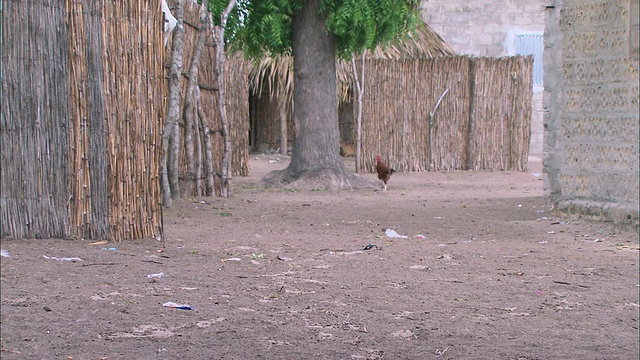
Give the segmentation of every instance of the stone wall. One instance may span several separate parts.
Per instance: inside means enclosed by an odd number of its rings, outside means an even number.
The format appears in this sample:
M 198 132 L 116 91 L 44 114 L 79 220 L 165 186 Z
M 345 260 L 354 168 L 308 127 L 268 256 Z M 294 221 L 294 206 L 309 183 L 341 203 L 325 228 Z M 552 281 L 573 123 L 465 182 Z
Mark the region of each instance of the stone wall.
M 594 219 L 612 221 L 622 227 L 638 230 L 638 203 L 639 199 L 638 164 L 639 123 L 638 106 L 639 91 L 638 52 L 638 0 L 556 0 L 547 11 L 544 59 L 545 85 L 544 106 L 546 110 L 544 123 L 545 131 L 544 188 L 558 211 Z
M 501 1 L 473 0 L 421 0 L 420 9 L 423 20 L 431 26 L 458 54 L 494 57 L 510 56 L 515 55 L 515 39 L 517 34 L 543 34 L 545 23 L 545 5 L 554 0 L 505 0 Z M 542 87 L 534 87 L 530 150 L 530 154 L 541 155 L 543 151 L 543 128 Z

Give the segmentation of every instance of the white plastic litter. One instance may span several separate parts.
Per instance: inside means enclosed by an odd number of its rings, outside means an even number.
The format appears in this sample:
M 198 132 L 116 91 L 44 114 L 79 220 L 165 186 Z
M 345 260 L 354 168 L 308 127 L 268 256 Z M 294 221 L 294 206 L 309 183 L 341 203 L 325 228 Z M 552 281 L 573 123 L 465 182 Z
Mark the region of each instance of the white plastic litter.
M 191 305 L 185 304 L 180 304 L 173 302 L 167 302 L 162 305 L 165 307 L 170 308 L 174 308 L 184 310 L 194 310 L 194 309 Z
M 395 231 L 391 229 L 387 229 L 385 230 L 385 234 L 387 237 L 394 238 L 408 238 L 408 236 L 399 234 Z
M 51 257 L 44 255 L 42 256 L 46 259 L 48 259 L 60 261 L 69 262 L 80 261 L 84 261 L 84 260 L 78 257 L 71 257 L 73 258 L 65 257 L 63 258 Z
M 3 257 L 11 257 L 10 253 L 7 250 L 1 249 L 0 254 Z
M 162 272 L 161 273 L 151 274 L 147 275 L 148 278 L 162 278 L 166 275 Z

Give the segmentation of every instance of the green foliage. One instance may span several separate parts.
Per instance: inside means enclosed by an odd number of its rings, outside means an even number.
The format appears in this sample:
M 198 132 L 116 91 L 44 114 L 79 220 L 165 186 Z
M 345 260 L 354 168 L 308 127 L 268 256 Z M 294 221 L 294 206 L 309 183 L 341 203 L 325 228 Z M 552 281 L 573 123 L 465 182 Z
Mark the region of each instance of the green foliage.
M 400 37 L 414 29 L 419 18 L 417 11 L 418 0 L 322 0 L 322 9 L 327 15 L 327 31 L 336 37 L 336 47 L 337 55 L 349 59 L 352 53 L 359 53 L 366 49 L 373 49 L 380 44 L 383 45 Z M 243 50 L 246 56 L 256 59 L 268 55 L 287 55 L 291 53 L 292 38 L 291 23 L 294 11 L 302 6 L 306 0 L 240 0 L 230 17 L 226 32 L 231 43 L 239 49 Z M 209 8 L 213 11 L 215 22 L 219 24 L 219 17 L 229 0 L 209 0 Z
M 228 44 L 235 43 L 240 29 L 244 27 L 244 21 L 247 17 L 248 11 L 248 6 L 251 0 L 237 0 L 235 6 L 232 10 L 228 18 L 225 30 L 225 42 Z M 214 25 L 220 26 L 221 20 L 221 16 L 228 4 L 230 0 L 208 0 L 207 7 L 212 14 Z
M 265 55 L 272 54 L 290 54 L 292 37 L 291 30 L 291 23 L 293 12 L 299 7 L 303 0 L 246 0 L 246 17 L 244 18 L 243 27 L 239 30 L 235 45 L 244 51 L 245 55 L 251 58 L 260 58 Z
M 398 38 L 415 28 L 418 17 L 417 10 L 418 0 L 324 0 L 323 9 L 328 12 L 327 27 L 328 31 L 336 36 L 337 42 L 337 55 L 344 58 L 349 58 L 353 52 L 359 53 L 366 49 L 373 50 L 379 45 L 383 45 Z

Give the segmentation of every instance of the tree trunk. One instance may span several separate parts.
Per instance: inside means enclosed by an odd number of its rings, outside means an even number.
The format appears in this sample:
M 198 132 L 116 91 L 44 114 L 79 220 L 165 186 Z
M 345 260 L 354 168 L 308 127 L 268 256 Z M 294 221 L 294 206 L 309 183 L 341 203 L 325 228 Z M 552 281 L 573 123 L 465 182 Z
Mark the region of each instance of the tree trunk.
M 172 199 L 177 199 L 181 196 L 179 183 L 180 143 L 181 139 L 180 122 L 181 117 L 178 117 L 178 121 L 175 122 L 172 130 L 170 146 L 169 152 L 168 167 L 169 182 Z
M 352 69 L 356 87 L 357 99 L 356 134 L 355 169 L 356 173 L 360 167 L 361 153 L 361 139 L 362 117 L 363 100 L 364 82 L 364 71 L 366 52 L 366 48 L 362 54 L 361 78 L 358 74 L 355 56 L 352 57 Z
M 187 179 L 185 188 L 181 190 L 185 196 L 191 196 L 196 195 L 198 180 L 196 173 L 194 139 L 195 118 L 194 103 L 194 95 L 195 89 L 198 85 L 199 66 L 201 57 L 205 43 L 206 36 L 208 32 L 208 17 L 203 4 L 200 9 L 200 17 L 201 15 L 200 27 L 190 66 L 188 83 L 184 103 L 185 137 L 185 147 L 187 166 Z M 195 141 L 199 141 L 197 135 Z
M 287 155 L 288 145 L 288 135 L 287 116 L 288 112 L 287 111 L 287 102 L 285 97 L 281 96 L 278 101 L 278 105 L 280 120 L 280 129 L 281 135 L 280 154 L 283 155 Z
M 199 87 L 196 87 L 195 92 L 196 102 L 198 117 L 200 120 L 202 125 L 205 147 L 205 159 L 204 168 L 206 185 L 205 196 L 213 196 L 215 193 L 215 181 L 214 177 L 215 173 L 213 165 L 213 148 L 210 131 L 207 118 L 202 107 L 200 91 Z
M 172 198 L 179 196 L 179 189 L 177 173 L 178 169 L 170 169 L 169 156 L 169 143 L 180 116 L 180 101 L 183 43 L 184 27 L 183 20 L 184 0 L 177 0 L 176 15 L 178 23 L 174 31 L 172 43 L 172 50 L 170 68 L 170 84 L 167 117 L 164 129 L 163 138 L 162 180 L 163 202 L 164 206 L 171 206 Z M 179 142 L 179 138 L 174 140 Z
M 304 2 L 303 8 L 293 13 L 292 29 L 293 39 L 292 45 L 294 64 L 294 119 L 298 131 L 293 143 L 291 163 L 286 170 L 271 172 L 262 179 L 268 185 L 283 185 L 295 188 L 328 189 L 351 189 L 358 186 L 358 178 L 346 169 L 339 152 L 339 133 L 336 85 L 335 38 L 327 33 L 325 26 L 326 14 L 322 14 L 320 10 L 321 0 L 311 0 Z
M 227 6 L 221 16 L 221 25 L 215 28 L 216 52 L 216 63 L 218 83 L 218 107 L 222 125 L 222 135 L 224 139 L 224 146 L 221 170 L 222 174 L 222 197 L 232 197 L 231 176 L 231 163 L 232 145 L 230 137 L 228 120 L 226 114 L 226 104 L 224 79 L 225 57 L 225 49 L 224 34 L 228 16 L 235 5 L 236 0 L 230 0 Z

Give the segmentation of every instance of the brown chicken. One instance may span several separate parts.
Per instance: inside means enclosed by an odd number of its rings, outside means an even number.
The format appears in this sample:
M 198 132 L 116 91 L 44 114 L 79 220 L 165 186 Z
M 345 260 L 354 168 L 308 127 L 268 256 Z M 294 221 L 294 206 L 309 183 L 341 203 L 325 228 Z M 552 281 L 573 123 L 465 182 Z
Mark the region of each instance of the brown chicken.
M 376 169 L 378 175 L 378 179 L 382 180 L 384 184 L 384 190 L 386 191 L 387 186 L 387 182 L 388 182 L 391 176 L 395 171 L 382 161 L 380 155 L 377 155 L 376 158 L 377 162 Z

